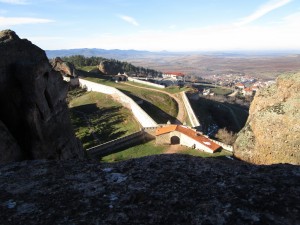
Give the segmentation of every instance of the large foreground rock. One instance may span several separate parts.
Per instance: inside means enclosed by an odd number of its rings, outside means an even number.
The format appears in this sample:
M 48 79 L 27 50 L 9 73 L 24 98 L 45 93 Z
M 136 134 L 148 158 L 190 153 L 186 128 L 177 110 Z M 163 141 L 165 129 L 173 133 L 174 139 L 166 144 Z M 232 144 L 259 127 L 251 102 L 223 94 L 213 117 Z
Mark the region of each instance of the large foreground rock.
M 300 164 L 300 73 L 279 76 L 275 84 L 258 92 L 251 104 L 248 121 L 239 134 L 234 146 L 234 155 L 239 158 L 245 161 L 257 164 L 266 164 L 283 163 Z
M 257 166 L 236 161 L 216 159 L 203 159 L 191 156 L 177 155 L 160 155 L 111 164 L 103 164 L 77 160 L 67 161 L 27 161 L 0 166 L 0 224 L 101 224 L 151 224 L 155 225 L 178 224 L 182 225 L 207 224 L 219 225 L 224 224 L 236 225 L 255 224 L 278 224 L 285 225 L 300 224 L 300 167 L 289 165 Z
M 37 47 L 27 40 L 21 39 L 11 30 L 0 31 L 0 103 L 1 107 L 0 114 L 0 163 L 29 159 L 59 159 L 80 158 L 84 158 L 84 152 L 81 145 L 75 137 L 70 121 L 67 106 L 65 100 L 67 92 L 67 83 L 62 80 L 62 76 L 58 73 L 52 70 L 44 51 Z

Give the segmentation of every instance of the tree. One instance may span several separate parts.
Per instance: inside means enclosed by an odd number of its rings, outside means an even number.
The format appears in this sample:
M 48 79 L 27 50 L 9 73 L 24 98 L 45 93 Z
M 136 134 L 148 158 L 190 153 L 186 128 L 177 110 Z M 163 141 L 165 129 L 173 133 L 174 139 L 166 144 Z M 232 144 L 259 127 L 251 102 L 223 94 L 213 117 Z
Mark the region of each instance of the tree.
M 224 143 L 230 145 L 232 145 L 235 141 L 237 137 L 237 135 L 231 131 L 229 131 L 225 128 L 222 128 L 221 130 L 220 128 L 215 136 L 219 140 Z

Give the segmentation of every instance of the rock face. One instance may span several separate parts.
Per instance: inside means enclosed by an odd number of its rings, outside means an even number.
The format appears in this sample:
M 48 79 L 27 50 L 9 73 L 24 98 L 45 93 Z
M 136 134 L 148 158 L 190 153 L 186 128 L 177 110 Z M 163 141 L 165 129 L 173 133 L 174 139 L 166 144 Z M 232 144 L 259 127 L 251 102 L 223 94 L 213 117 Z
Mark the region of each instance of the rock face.
M 258 92 L 251 105 L 248 120 L 245 126 L 240 132 L 234 146 L 234 155 L 239 158 L 245 161 L 257 164 L 266 164 L 283 163 L 300 164 L 300 73 L 279 76 L 275 84 Z
M 119 65 L 112 61 L 106 60 L 102 61 L 101 61 L 100 65 L 98 67 L 99 71 L 104 74 L 109 75 L 114 75 L 118 74 L 118 73 L 123 71 L 120 67 Z
M 206 159 L 184 155 L 160 155 L 131 160 L 119 163 L 105 164 L 74 160 L 62 161 L 27 161 L 0 166 L 0 224 L 120 224 L 147 224 L 152 225 L 178 224 L 182 225 L 213 224 L 217 225 L 228 224 L 275 224 L 285 225 L 300 224 L 300 167 L 291 165 L 256 166 L 237 161 L 214 159 Z
M 13 31 L 5 30 L 0 33 L 0 103 L 1 107 L 0 114 L 0 163 L 28 159 L 57 159 L 84 158 L 84 152 L 81 145 L 75 137 L 70 121 L 67 106 L 65 100 L 67 92 L 67 83 L 63 81 L 60 74 L 52 70 L 44 51 L 37 47 L 27 40 L 20 39 Z
M 73 64 L 72 64 L 68 62 L 63 61 L 61 58 L 57 57 L 52 61 L 51 65 L 52 64 L 53 69 L 57 71 L 66 76 L 77 77 L 77 73 L 76 69 Z

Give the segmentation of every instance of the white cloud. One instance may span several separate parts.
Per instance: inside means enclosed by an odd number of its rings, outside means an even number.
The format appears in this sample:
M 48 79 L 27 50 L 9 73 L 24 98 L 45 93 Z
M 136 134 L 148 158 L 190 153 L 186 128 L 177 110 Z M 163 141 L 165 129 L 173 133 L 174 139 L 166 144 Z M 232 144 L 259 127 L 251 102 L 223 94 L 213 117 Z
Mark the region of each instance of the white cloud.
M 52 20 L 40 18 L 22 17 L 0 17 L 0 27 L 5 26 L 23 25 L 24 24 L 37 24 L 44 23 L 55 22 Z
M 22 5 L 30 3 L 26 0 L 0 0 L 0 4 L 1 3 L 13 4 Z
M 243 25 L 248 24 L 260 18 L 270 12 L 287 4 L 291 2 L 293 0 L 270 0 L 265 4 L 260 6 L 258 9 L 248 16 L 244 18 L 243 18 L 238 22 L 234 24 L 240 26 Z
M 125 21 L 135 26 L 139 26 L 139 23 L 132 17 L 124 15 L 119 15 L 119 19 L 120 18 Z

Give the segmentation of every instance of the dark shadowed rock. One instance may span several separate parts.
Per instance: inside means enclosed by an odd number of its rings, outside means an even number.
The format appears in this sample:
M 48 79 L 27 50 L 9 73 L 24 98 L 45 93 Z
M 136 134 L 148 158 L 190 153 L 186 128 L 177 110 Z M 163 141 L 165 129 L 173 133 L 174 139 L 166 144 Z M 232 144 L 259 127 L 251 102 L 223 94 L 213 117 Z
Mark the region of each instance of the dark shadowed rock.
M 44 51 L 34 45 L 29 40 L 20 39 L 13 31 L 5 30 L 0 33 L 0 103 L 1 107 L 0 114 L 0 119 L 3 123 L 2 129 L 6 134 L 6 140 L 13 141 L 14 139 L 17 143 L 9 148 L 1 147 L 0 158 L 0 163 L 26 159 L 58 159 L 83 158 L 84 154 L 81 145 L 75 137 L 70 121 L 67 106 L 65 100 L 67 92 L 67 83 L 63 81 L 60 74 L 52 70 Z M 1 141 L 7 142 L 0 136 Z
M 300 73 L 284 75 L 277 77 L 276 84 L 261 90 L 257 93 L 251 105 L 248 120 L 245 126 L 240 132 L 234 146 L 234 155 L 241 160 L 257 164 L 290 163 L 300 165 Z
M 160 155 L 131 160 L 119 163 L 103 164 L 86 161 L 27 161 L 0 166 L 0 224 L 117 224 L 151 224 L 155 225 L 178 224 L 182 225 L 211 224 L 215 225 L 276 224 L 285 225 L 300 224 L 300 167 L 291 165 L 256 166 L 236 161 L 216 159 L 204 159 L 190 156 L 178 155 Z

